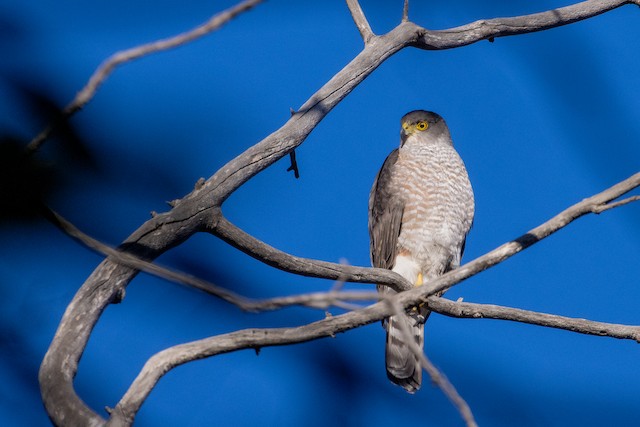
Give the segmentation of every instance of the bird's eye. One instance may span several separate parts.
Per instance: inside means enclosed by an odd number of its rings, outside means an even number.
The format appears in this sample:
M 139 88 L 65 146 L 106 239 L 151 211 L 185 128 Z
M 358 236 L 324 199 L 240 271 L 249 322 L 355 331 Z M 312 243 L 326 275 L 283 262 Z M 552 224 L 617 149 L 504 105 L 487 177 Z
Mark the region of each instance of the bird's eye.
M 426 130 L 428 127 L 428 123 L 424 121 L 419 121 L 416 125 L 416 129 L 417 129 L 421 131 Z

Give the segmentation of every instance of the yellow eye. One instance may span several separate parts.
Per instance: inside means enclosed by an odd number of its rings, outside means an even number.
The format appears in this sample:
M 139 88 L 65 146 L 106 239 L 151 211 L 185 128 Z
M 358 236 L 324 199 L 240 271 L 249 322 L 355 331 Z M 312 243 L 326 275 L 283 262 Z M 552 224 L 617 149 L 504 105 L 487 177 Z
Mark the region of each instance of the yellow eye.
M 424 121 L 419 121 L 416 125 L 416 129 L 422 131 L 426 130 L 428 127 L 428 123 Z

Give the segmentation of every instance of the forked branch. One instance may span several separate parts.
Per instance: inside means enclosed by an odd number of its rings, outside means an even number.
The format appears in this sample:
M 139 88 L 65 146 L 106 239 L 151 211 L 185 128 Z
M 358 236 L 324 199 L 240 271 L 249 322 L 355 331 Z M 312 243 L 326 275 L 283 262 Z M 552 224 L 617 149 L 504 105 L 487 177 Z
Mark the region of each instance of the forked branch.
M 347 4 L 351 13 L 353 19 L 366 45 L 371 38 L 375 36 L 366 17 L 363 12 L 358 0 L 346 0 Z

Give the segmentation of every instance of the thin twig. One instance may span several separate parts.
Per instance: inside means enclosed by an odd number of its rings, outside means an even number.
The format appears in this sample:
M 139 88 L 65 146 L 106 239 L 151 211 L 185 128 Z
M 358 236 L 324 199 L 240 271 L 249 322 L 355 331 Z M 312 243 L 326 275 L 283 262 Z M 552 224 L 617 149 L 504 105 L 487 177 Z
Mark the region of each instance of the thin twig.
M 599 214 L 607 210 L 615 208 L 636 201 L 640 200 L 640 195 L 635 195 L 619 201 L 611 203 L 607 203 L 598 206 L 594 206 L 592 211 L 597 214 Z
M 408 18 L 409 8 L 409 0 L 405 0 L 404 2 L 403 11 L 402 22 L 406 22 L 410 19 Z
M 347 301 L 365 301 L 369 302 L 379 300 L 379 294 L 374 291 L 330 291 L 324 292 L 309 293 L 282 297 L 271 298 L 252 302 L 246 306 L 246 310 L 255 312 L 264 311 L 270 311 L 282 308 L 296 305 L 319 309 L 326 309 L 333 306 L 349 310 L 361 309 L 362 307 L 356 305 L 344 303 Z
M 245 0 L 237 5 L 215 15 L 206 22 L 191 30 L 169 38 L 159 40 L 132 48 L 117 52 L 110 57 L 97 68 L 87 83 L 77 94 L 71 103 L 67 105 L 59 116 L 42 130 L 26 147 L 26 153 L 32 153 L 36 151 L 59 125 L 85 106 L 94 96 L 100 86 L 119 65 L 140 58 L 144 56 L 173 48 L 190 42 L 205 35 L 217 30 L 238 15 L 254 7 L 264 0 Z
M 456 408 L 468 427 L 477 427 L 477 424 L 468 405 L 448 379 L 436 368 L 426 356 L 422 349 L 418 346 L 405 322 L 396 322 L 395 325 L 399 327 L 403 336 L 405 344 L 420 361 L 421 365 L 429 375 L 433 383 L 435 383 Z M 399 316 L 403 315 L 403 310 L 394 298 L 387 297 L 384 301 L 392 308 L 394 315 Z
M 365 15 L 360 5 L 358 0 L 347 0 L 347 4 L 349 8 L 352 17 L 362 37 L 366 45 L 371 38 L 375 36 Z
M 294 176 L 297 180 L 300 177 L 298 165 L 296 158 L 296 154 L 295 150 L 291 150 L 291 152 L 289 153 L 291 164 L 287 170 L 286 169 L 287 172 L 292 171 L 294 172 Z
M 440 297 L 433 296 L 428 298 L 426 303 L 429 309 L 440 314 L 458 318 L 470 318 L 474 319 L 485 318 L 515 321 L 540 326 L 555 328 L 588 335 L 605 336 L 620 339 L 631 339 L 640 343 L 640 326 L 635 326 L 607 323 L 543 313 L 495 305 L 464 302 L 456 302 Z

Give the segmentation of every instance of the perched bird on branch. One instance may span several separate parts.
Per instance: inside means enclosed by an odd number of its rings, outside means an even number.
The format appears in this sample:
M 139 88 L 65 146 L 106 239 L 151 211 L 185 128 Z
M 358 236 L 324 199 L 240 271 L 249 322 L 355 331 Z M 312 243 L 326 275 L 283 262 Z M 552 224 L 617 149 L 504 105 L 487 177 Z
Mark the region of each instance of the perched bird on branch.
M 418 110 L 406 114 L 401 120 L 400 146 L 392 151 L 386 159 L 376 177 L 369 197 L 369 225 L 371 258 L 373 266 L 393 270 L 418 287 L 459 266 L 464 249 L 466 237 L 472 225 L 474 214 L 474 195 L 464 163 L 454 148 L 448 127 L 442 117 L 432 112 Z M 392 316 L 382 322 L 387 332 L 385 358 L 388 378 L 412 394 L 420 388 L 422 373 L 421 365 L 414 352 L 410 350 L 402 333 L 401 324 L 410 331 L 421 350 L 424 345 L 424 322 L 430 313 L 425 307 L 416 307 L 408 310 L 406 314 Z M 380 293 L 390 294 L 396 292 L 385 286 L 377 286 Z

